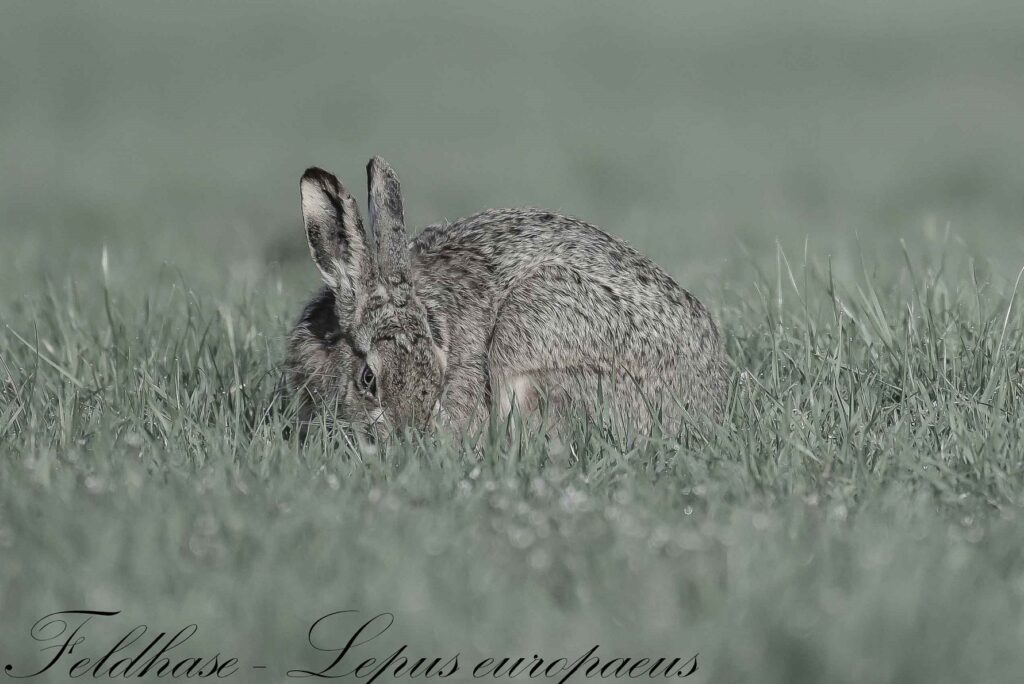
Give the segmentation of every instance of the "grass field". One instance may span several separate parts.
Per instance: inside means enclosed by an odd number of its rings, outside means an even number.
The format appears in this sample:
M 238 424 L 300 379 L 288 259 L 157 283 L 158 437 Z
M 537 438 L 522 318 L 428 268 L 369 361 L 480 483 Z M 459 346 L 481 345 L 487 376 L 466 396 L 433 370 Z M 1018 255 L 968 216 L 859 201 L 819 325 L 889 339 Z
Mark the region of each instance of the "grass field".
M 1024 261 L 1024 6 L 1014 2 L 645 3 L 643 11 L 612 3 L 372 3 L 36 2 L 4 0 L 0 35 L 0 662 L 24 672 L 46 660 L 28 631 L 38 617 L 62 609 L 122 610 L 123 615 L 94 623 L 78 652 L 98 655 L 139 622 L 159 632 L 199 624 L 191 651 L 236 656 L 244 666 L 235 681 L 285 681 L 287 670 L 329 663 L 305 641 L 311 621 L 333 610 L 395 613 L 395 626 L 361 653 L 381 655 L 405 643 L 411 656 L 574 658 L 597 643 L 608 656 L 700 656 L 692 682 L 1010 682 L 1024 673 L 1024 379 L 1020 271 Z M 408 221 L 417 225 L 491 206 L 538 205 L 580 216 L 627 238 L 706 302 L 724 330 L 733 373 L 727 418 L 719 428 L 627 451 L 594 437 L 578 455 L 549 454 L 538 440 L 468 450 L 441 438 L 362 457 L 316 439 L 304 445 L 281 439 L 282 418 L 263 419 L 290 324 L 317 282 L 301 233 L 297 184 L 303 168 L 318 163 L 362 189 L 362 166 L 373 153 L 386 157 L 402 177 Z M 329 637 L 343 644 L 355 617 Z

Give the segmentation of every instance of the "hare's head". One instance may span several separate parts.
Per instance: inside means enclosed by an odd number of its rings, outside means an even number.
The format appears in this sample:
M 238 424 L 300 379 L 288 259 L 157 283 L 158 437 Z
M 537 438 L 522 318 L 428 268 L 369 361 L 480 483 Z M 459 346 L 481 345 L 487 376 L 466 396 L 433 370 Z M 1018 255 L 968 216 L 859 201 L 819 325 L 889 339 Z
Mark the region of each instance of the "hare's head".
M 432 417 L 441 392 L 446 360 L 426 308 L 417 294 L 398 178 L 388 164 L 376 156 L 367 166 L 369 216 L 374 245 L 367 240 L 356 201 L 334 175 L 315 167 L 304 172 L 300 183 L 303 220 L 311 255 L 327 288 L 318 305 L 334 309 L 315 314 L 332 319 L 331 334 L 296 345 L 294 335 L 290 355 L 316 355 L 315 363 L 293 358 L 289 366 L 307 369 L 298 379 L 306 385 L 292 388 L 317 405 L 313 409 L 330 412 L 329 422 L 341 421 L 366 428 L 369 435 L 379 439 L 398 427 L 424 428 Z

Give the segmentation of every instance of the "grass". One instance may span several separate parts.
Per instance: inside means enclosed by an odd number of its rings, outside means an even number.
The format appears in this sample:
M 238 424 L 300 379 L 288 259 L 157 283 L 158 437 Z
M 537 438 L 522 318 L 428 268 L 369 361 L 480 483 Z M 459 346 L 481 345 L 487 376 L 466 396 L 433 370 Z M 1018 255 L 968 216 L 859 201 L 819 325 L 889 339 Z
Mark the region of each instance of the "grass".
M 410 657 L 460 655 L 462 679 L 481 657 L 577 657 L 597 643 L 605 656 L 699 656 L 692 682 L 1016 682 L 1024 636 L 1023 417 L 1020 189 L 1024 186 L 1019 3 L 987 2 L 966 12 L 957 2 L 825 3 L 650 3 L 644 12 L 623 13 L 617 4 L 487 6 L 453 0 L 414 8 L 407 4 L 129 3 L 105 0 L 91 4 L 10 2 L 0 32 L 0 209 L 0 662 L 23 672 L 46 657 L 28 631 L 44 613 L 76 607 L 124 612 L 92 623 L 76 653 L 94 657 L 141 621 L 158 632 L 198 624 L 190 653 L 236 656 L 244 666 L 236 681 L 284 681 L 286 671 L 330 661 L 305 641 L 311 621 L 333 610 L 395 613 L 394 627 L 358 652 L 382 657 L 405 643 Z M 298 227 L 297 177 L 311 163 L 331 168 L 356 189 L 366 157 L 388 157 L 402 177 L 410 223 L 417 225 L 490 206 L 539 205 L 581 216 L 627 238 L 700 296 L 721 322 L 734 370 L 727 415 L 720 427 L 625 450 L 595 435 L 576 454 L 550 453 L 539 439 L 469 449 L 444 437 L 401 443 L 370 457 L 315 438 L 303 445 L 281 438 L 284 417 L 264 418 L 289 324 L 316 283 Z M 342 644 L 357 624 L 344 618 L 323 639 Z
M 27 625 L 49 608 L 122 609 L 124 629 L 146 619 L 166 629 L 196 621 L 210 647 L 282 669 L 318 662 L 302 638 L 312 619 L 335 608 L 395 613 L 394 643 L 425 654 L 578 656 L 593 644 L 632 656 L 699 654 L 700 670 L 715 681 L 755 678 L 770 681 L 927 681 L 1009 677 L 1019 664 L 1024 573 L 1020 526 L 1022 377 L 1017 353 L 1023 330 L 1011 283 L 968 286 L 974 263 L 908 265 L 889 281 L 833 282 L 824 260 L 790 264 L 779 251 L 780 270 L 745 292 L 723 292 L 719 308 L 737 370 L 727 419 L 720 429 L 680 448 L 654 443 L 626 454 L 595 438 L 580 455 L 550 454 L 537 439 L 511 448 L 499 442 L 474 451 L 443 440 L 406 444 L 369 457 L 314 439 L 303 446 L 279 438 L 284 418 L 262 419 L 279 357 L 276 303 L 245 298 L 216 309 L 169 278 L 142 295 L 89 299 L 69 285 L 39 296 L 34 326 L 9 327 L 4 339 L 2 527 L 4 607 L 6 652 L 26 654 Z

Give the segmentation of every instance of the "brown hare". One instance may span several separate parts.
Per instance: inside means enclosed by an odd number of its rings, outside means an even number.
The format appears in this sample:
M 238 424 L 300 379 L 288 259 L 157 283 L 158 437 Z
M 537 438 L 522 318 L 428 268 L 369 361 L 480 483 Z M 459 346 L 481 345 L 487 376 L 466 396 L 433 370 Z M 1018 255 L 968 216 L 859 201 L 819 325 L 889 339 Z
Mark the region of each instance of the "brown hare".
M 537 209 L 493 209 L 457 221 L 428 226 L 411 240 L 405 226 L 399 179 L 387 163 L 376 157 L 367 165 L 370 243 L 354 198 L 335 176 L 318 168 L 307 169 L 300 181 L 302 213 L 309 249 L 325 285 L 306 307 L 289 338 L 284 378 L 285 390 L 299 403 L 300 419 L 361 426 L 364 433 L 378 440 L 396 429 L 446 426 L 467 431 L 496 414 L 506 416 L 513 407 L 527 414 L 539 408 L 608 407 L 645 428 L 656 419 L 674 421 L 687 414 L 715 418 L 721 413 L 725 391 L 723 350 L 719 332 L 705 307 L 653 262 L 622 241 L 583 221 Z

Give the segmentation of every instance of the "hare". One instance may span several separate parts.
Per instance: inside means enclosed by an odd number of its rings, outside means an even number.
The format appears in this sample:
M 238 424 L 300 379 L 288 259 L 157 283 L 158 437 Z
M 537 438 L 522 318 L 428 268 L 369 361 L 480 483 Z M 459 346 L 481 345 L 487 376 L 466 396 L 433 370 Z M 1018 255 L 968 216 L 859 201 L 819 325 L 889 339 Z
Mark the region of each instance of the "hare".
M 723 349 L 718 329 L 705 307 L 653 262 L 622 241 L 583 221 L 537 209 L 492 209 L 453 222 L 430 225 L 411 241 L 405 227 L 399 179 L 385 160 L 375 157 L 367 165 L 369 223 L 375 245 L 369 242 L 355 199 L 335 176 L 317 167 L 306 170 L 300 181 L 302 215 L 309 249 L 324 285 L 306 307 L 288 340 L 284 388 L 298 403 L 301 421 L 309 421 L 317 414 L 331 426 L 337 421 L 361 427 L 365 436 L 378 440 L 399 429 L 445 426 L 468 431 L 495 414 L 507 416 L 514 407 L 528 415 L 541 407 L 597 409 L 605 405 L 645 427 L 657 419 L 687 416 L 719 417 L 725 393 Z

